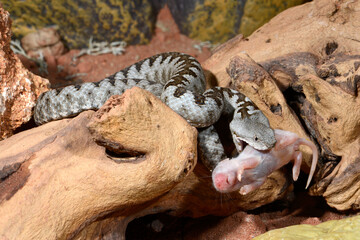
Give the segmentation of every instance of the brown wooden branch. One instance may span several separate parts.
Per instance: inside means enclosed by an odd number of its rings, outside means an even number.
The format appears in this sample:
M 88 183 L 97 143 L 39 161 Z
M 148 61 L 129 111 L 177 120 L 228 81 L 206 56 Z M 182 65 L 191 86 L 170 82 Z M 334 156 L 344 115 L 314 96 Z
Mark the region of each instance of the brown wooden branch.
M 57 121 L 20 133 L 0 142 L 0 150 L 3 154 L 0 159 L 1 178 L 0 187 L 0 238 L 11 239 L 67 239 L 72 238 L 87 239 L 98 235 L 115 234 L 123 238 L 128 221 L 147 214 L 167 211 L 173 215 L 198 217 L 211 214 L 220 215 L 227 215 L 242 209 L 252 209 L 271 202 L 284 196 L 290 187 L 287 174 L 281 171 L 273 173 L 261 188 L 245 197 L 237 193 L 223 196 L 212 187 L 210 172 L 200 163 L 193 172 L 197 157 L 196 144 L 197 131 L 184 120 L 149 92 L 135 87 L 127 91 L 121 96 L 113 96 L 96 114 L 92 111 L 83 112 L 76 118 Z M 109 231 L 116 226 L 117 232 Z
M 263 185 L 258 189 L 247 195 L 243 196 L 236 192 L 227 194 L 221 194 L 215 190 L 211 183 L 209 171 L 199 161 L 194 170 L 185 179 L 166 194 L 147 203 L 145 207 L 132 215 L 125 218 L 117 212 L 110 213 L 106 218 L 99 221 L 95 221 L 91 224 L 79 234 L 77 239 L 93 239 L 102 236 L 107 239 L 118 239 L 119 229 L 124 230 L 128 222 L 137 217 L 163 212 L 176 216 L 197 217 L 212 215 L 226 216 L 231 214 L 240 210 L 247 210 L 256 208 L 282 198 L 292 190 L 292 186 L 289 181 L 290 176 L 284 171 L 277 171 L 271 174 Z
M 143 204 L 162 195 L 184 179 L 192 170 L 196 163 L 196 130 L 153 95 L 141 89 L 135 88 L 121 96 L 110 99 L 100 112 L 94 115 L 94 111 L 88 111 L 71 120 L 67 119 L 50 123 L 18 134 L 0 143 L 2 179 L 0 185 L 0 239 L 66 239 L 76 236 L 81 230 L 92 222 L 116 210 L 120 216 L 128 217 L 144 208 Z M 105 148 L 95 143 L 100 137 L 131 150 L 142 153 L 142 155 L 117 157 L 107 153 Z M 108 132 L 116 140 L 108 139 Z
M 294 111 L 289 107 L 285 98 L 278 86 L 269 73 L 246 54 L 242 53 L 232 58 L 227 71 L 232 80 L 232 82 L 235 88 L 244 93 L 259 107 L 269 120 L 272 128 L 278 128 L 294 132 L 304 138 L 309 139 L 306 133 Z M 304 154 L 304 159 L 307 166 L 311 166 L 311 159 L 312 153 L 310 149 L 302 146 L 301 149 Z
M 299 83 L 302 86 L 306 99 L 302 107 L 305 119 L 310 123 L 319 142 L 328 155 L 333 156 L 337 156 L 341 160 L 335 168 L 334 161 L 329 162 L 325 162 L 325 166 L 321 169 L 322 177 L 320 181 L 311 190 L 312 195 L 320 195 L 324 196 L 329 205 L 340 210 L 352 209 L 359 210 L 360 195 L 359 190 L 360 186 L 359 179 L 360 149 L 359 151 L 360 113 L 360 97 L 349 92 L 349 88 L 344 89 L 344 84 L 338 84 L 341 80 L 342 76 L 338 73 L 337 81 L 332 81 L 327 77 L 328 82 L 316 76 L 310 75 L 303 76 L 299 79 Z M 349 69 L 346 76 L 353 81 L 357 75 L 355 70 L 353 75 Z M 336 69 L 336 64 L 332 66 Z M 334 166 L 329 168 L 330 164 Z

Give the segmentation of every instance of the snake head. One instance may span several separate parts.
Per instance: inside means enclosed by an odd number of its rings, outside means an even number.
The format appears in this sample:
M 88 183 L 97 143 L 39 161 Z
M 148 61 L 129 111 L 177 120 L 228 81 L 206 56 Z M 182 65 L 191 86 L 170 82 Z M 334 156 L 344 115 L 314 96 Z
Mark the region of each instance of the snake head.
M 265 115 L 259 110 L 256 110 L 251 112 L 251 113 L 244 117 L 240 116 L 234 116 L 233 120 L 230 123 L 230 129 L 232 134 L 233 140 L 238 152 L 241 152 L 243 147 L 243 142 L 245 142 L 254 148 L 258 150 L 267 150 L 275 146 L 276 141 L 274 131 L 270 126 L 269 122 Z

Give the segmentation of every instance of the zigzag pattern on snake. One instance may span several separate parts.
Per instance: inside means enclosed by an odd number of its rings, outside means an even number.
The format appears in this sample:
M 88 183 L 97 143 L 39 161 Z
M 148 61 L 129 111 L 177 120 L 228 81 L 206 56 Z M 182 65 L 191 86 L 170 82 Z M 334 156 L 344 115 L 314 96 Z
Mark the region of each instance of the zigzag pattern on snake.
M 243 147 L 243 141 L 260 150 L 268 149 L 274 146 L 275 142 L 274 132 L 270 127 L 267 119 L 259 109 L 245 96 L 241 93 L 232 89 L 217 87 L 205 90 L 206 82 L 201 66 L 194 57 L 181 53 L 171 52 L 156 55 L 136 63 L 98 82 L 85 83 L 78 85 L 73 85 L 58 89 L 51 90 L 42 94 L 37 101 L 34 112 L 35 123 L 40 124 L 76 115 L 83 111 L 93 109 L 99 109 L 111 95 L 121 95 L 125 90 L 135 86 L 148 90 L 158 97 L 171 108 L 189 122 L 193 126 L 202 128 L 210 126 L 218 120 L 222 114 L 234 114 L 230 123 L 230 130 L 237 150 L 241 151 Z M 208 159 L 224 158 L 224 152 L 212 127 L 200 133 L 199 138 L 200 145 Z

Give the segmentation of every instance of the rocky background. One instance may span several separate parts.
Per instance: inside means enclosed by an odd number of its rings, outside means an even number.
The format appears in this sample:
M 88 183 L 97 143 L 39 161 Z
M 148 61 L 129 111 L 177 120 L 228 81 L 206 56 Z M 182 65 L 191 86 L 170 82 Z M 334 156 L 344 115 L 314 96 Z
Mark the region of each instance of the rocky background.
M 14 22 L 13 27 L 14 36 L 19 38 L 44 27 L 55 25 L 70 49 L 88 47 L 88 41 L 92 36 L 95 41 L 124 41 L 130 44 L 146 44 L 150 42 L 156 26 L 156 16 L 166 3 L 181 32 L 193 39 L 204 41 L 210 41 L 214 44 L 224 42 L 237 34 L 241 33 L 247 36 L 278 13 L 290 7 L 306 2 L 305 0 L 291 0 L 287 1 L 277 0 L 264 1 L 252 0 L 229 1 L 209 0 L 182 1 L 170 0 L 146 0 L 124 1 L 109 1 L 105 0 L 95 1 L 82 0 L 82 1 L 67 0 L 43 2 L 39 0 L 31 1 L 21 1 L 3 0 L 3 5 L 10 13 Z
M 7 11 L 0 9 L 1 53 L 1 122 L 0 165 L 0 238 L 44 239 L 59 238 L 89 239 L 98 238 L 118 239 L 125 236 L 129 239 L 250 239 L 256 236 L 260 239 L 298 238 L 357 239 L 360 221 L 356 215 L 359 209 L 360 113 L 359 104 L 360 48 L 358 31 L 360 26 L 360 1 L 317 0 L 286 10 L 250 35 L 249 22 L 255 21 L 254 12 L 262 16 L 274 16 L 274 12 L 301 2 L 281 1 L 258 2 L 248 1 L 186 1 L 179 5 L 178 1 L 156 2 L 137 1 L 118 3 L 113 6 L 100 1 L 98 7 L 90 7 L 84 2 L 52 2 L 44 6 L 30 2 L 3 1 L 4 8 L 12 13 L 14 37 L 26 36 L 20 40 L 24 49 L 10 47 L 10 19 Z M 210 174 L 196 158 L 196 131 L 152 95 L 135 88 L 120 97 L 111 98 L 104 107 L 97 112 L 87 111 L 72 120 L 66 119 L 35 128 L 31 118 L 31 111 L 40 93 L 52 87 L 57 87 L 85 81 L 97 81 L 141 59 L 163 51 L 179 51 L 191 54 L 199 59 L 206 70 L 209 86 L 216 84 L 238 89 L 254 101 L 269 119 L 272 127 L 293 131 L 317 144 L 321 156 L 314 181 L 308 192 L 304 190 L 311 154 L 306 148 L 302 149 L 305 160 L 301 177 L 297 183 L 291 182 L 291 165 L 274 172 L 260 189 L 246 196 L 235 193 L 223 195 L 216 192 L 211 185 Z M 120 146 L 128 151 L 126 155 L 119 155 L 106 149 L 110 146 Z M 92 35 L 96 41 L 109 41 L 99 46 L 89 49 L 88 40 Z M 118 38 L 129 43 L 145 43 L 149 44 L 125 47 Z M 114 37 L 112 24 L 123 25 Z M 169 133 L 166 129 L 174 124 L 179 132 Z M 56 28 L 38 29 L 49 24 L 58 24 Z M 66 21 L 78 27 L 71 30 L 65 26 Z M 34 18 L 34 13 L 45 13 L 42 17 Z M 73 16 L 81 20 L 62 20 Z M 89 24 L 88 31 L 78 29 Z M 214 49 L 213 43 L 224 43 Z M 281 228 L 301 223 L 306 225 Z M 22 13 L 31 13 L 32 20 Z M 61 18 L 51 18 L 55 12 Z M 244 33 L 226 41 L 240 32 Z M 141 130 L 135 126 L 147 126 Z M 95 18 L 100 25 L 93 24 Z M 139 122 L 139 111 L 143 116 Z M 109 121 L 115 126 L 109 128 Z

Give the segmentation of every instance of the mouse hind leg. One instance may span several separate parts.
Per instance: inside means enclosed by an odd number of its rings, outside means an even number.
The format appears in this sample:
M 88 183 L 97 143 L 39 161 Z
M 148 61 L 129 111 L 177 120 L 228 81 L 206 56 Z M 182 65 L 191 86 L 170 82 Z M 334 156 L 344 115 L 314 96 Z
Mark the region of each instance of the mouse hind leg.
M 299 138 L 298 135 L 292 132 L 282 130 L 278 129 L 275 129 L 275 137 L 277 141 L 275 146 L 275 150 L 278 151 L 283 149 L 290 145 L 294 144 Z

